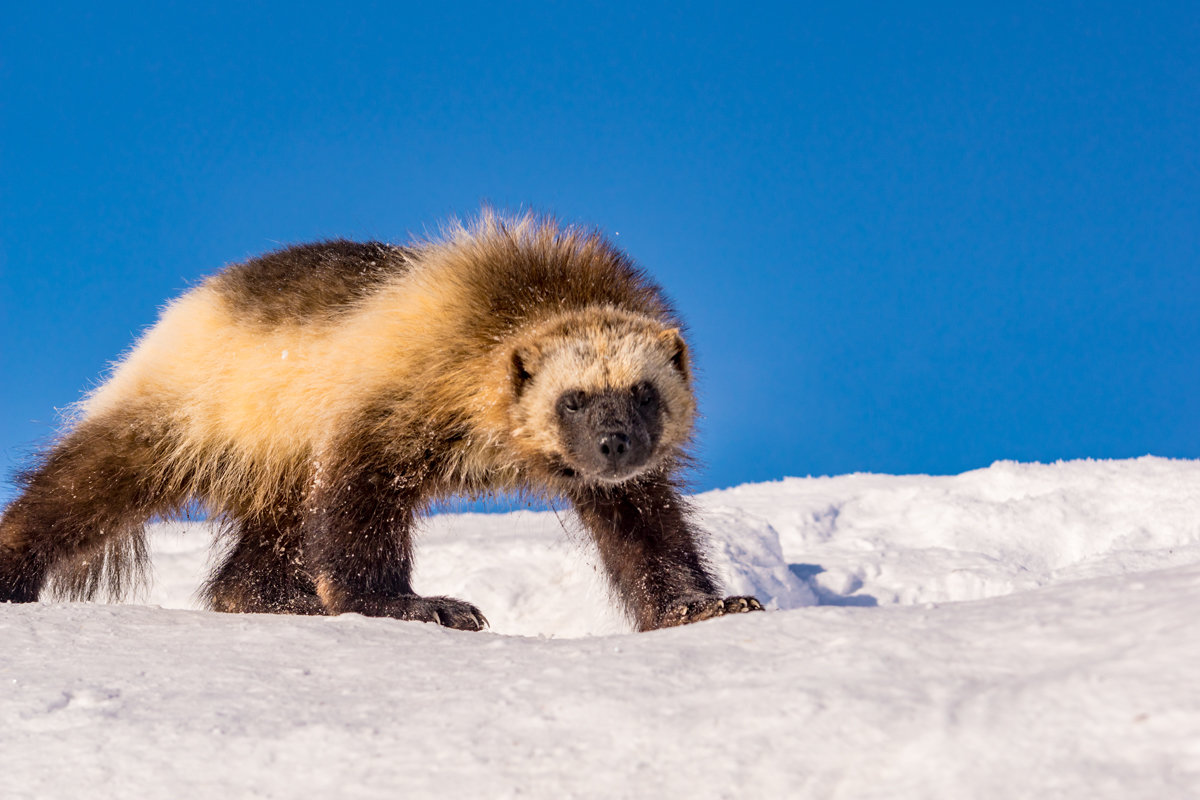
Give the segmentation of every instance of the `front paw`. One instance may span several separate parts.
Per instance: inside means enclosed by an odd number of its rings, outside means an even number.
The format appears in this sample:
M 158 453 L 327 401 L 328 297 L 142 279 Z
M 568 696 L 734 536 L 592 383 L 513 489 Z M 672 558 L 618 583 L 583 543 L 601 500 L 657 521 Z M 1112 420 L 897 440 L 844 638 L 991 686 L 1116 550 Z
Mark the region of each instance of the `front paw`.
M 489 626 L 488 621 L 479 609 L 472 604 L 452 598 L 442 596 L 438 597 L 420 598 L 425 605 L 420 618 L 424 621 L 431 622 L 457 630 L 478 631 Z
M 729 614 L 763 610 L 763 606 L 756 598 L 749 596 L 740 596 L 725 598 L 710 596 L 697 597 L 680 599 L 667 606 L 656 627 L 671 627 L 700 621 Z
M 403 620 L 435 623 L 452 629 L 478 631 L 488 626 L 487 620 L 477 607 L 464 601 L 448 597 L 425 597 L 413 595 L 404 595 L 386 599 L 366 600 L 341 610 L 354 611 L 369 616 L 390 617 Z
M 763 605 L 754 596 L 732 596 L 724 599 L 724 614 L 745 613 L 755 611 L 764 611 Z

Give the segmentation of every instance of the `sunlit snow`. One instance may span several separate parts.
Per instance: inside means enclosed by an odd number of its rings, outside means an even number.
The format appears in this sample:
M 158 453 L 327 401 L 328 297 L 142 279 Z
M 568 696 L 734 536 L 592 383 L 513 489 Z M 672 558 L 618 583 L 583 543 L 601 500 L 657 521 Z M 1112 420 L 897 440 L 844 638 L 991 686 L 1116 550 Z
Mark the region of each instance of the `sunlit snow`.
M 696 496 L 714 562 L 732 593 L 756 593 L 771 611 L 636 635 L 612 605 L 584 535 L 567 512 L 440 515 L 425 524 L 418 548 L 418 590 L 471 600 L 493 625 L 484 634 L 350 615 L 335 618 L 223 615 L 196 610 L 192 597 L 204 572 L 209 534 L 203 523 L 159 525 L 154 540 L 157 582 L 141 605 L 42 604 L 0 607 L 0 797 L 93 797 L 948 797 L 1193 797 L 1200 785 L 1200 462 L 1147 458 L 1043 465 L 1008 463 L 949 477 L 864 475 L 782 480 Z

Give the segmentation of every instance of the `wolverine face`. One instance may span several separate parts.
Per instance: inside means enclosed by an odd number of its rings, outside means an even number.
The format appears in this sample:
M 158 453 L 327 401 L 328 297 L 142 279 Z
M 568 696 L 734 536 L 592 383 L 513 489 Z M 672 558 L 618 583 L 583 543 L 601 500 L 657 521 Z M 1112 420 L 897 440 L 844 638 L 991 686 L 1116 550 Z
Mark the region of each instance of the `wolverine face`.
M 562 442 L 566 460 L 586 475 L 605 481 L 620 481 L 639 473 L 657 451 L 663 428 L 658 390 L 648 381 L 640 381 L 627 390 L 609 389 L 593 392 L 580 389 L 570 390 L 560 395 L 555 405 L 555 413 L 562 435 Z
M 516 399 L 514 436 L 522 450 L 535 451 L 562 477 L 601 483 L 619 483 L 650 469 L 681 446 L 689 436 L 695 406 L 688 380 L 686 350 L 678 331 L 640 317 L 621 317 L 588 321 L 526 339 L 511 354 L 510 374 Z

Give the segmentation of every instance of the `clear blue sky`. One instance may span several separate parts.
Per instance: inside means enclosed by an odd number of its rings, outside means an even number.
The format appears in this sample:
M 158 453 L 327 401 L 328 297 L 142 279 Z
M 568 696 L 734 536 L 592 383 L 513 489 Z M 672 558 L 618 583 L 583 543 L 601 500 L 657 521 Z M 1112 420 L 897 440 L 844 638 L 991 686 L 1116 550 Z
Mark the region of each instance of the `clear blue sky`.
M 667 6 L 618 3 L 286 3 L 12 5 L 0 29 L 0 465 L 7 473 L 56 428 L 55 410 L 77 400 L 170 298 L 220 266 L 286 243 L 336 236 L 400 240 L 481 205 L 540 210 L 603 228 L 661 281 L 689 321 L 701 378 L 700 489 L 792 475 L 862 471 L 956 473 L 998 460 L 1200 455 L 1200 17 L 1195 4 L 962 4 L 746 4 Z

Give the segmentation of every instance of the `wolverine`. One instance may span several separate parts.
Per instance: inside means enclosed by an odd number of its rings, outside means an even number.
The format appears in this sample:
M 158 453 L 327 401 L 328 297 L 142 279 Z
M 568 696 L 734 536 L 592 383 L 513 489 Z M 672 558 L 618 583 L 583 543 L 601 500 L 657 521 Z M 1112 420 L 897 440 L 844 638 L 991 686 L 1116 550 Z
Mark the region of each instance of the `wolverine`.
M 450 223 L 441 234 L 402 246 L 338 240 L 288 247 L 219 271 L 174 301 L 99 387 L 78 404 L 72 425 L 19 477 L 21 492 L 0 517 L 0 602 L 36 602 L 44 591 L 71 599 L 91 599 L 102 589 L 119 598 L 148 567 L 144 523 L 198 507 L 223 525 L 228 549 L 203 589 L 204 600 L 217 611 L 310 614 L 359 613 L 478 631 L 487 621 L 477 607 L 456 598 L 417 596 L 410 583 L 416 520 L 440 499 L 505 491 L 570 503 L 596 546 L 615 596 L 641 631 L 763 608 L 754 597 L 724 597 L 704 557 L 704 542 L 679 488 L 696 413 L 692 372 L 680 322 L 660 289 L 601 233 L 532 214 L 509 218 L 487 210 L 470 224 Z

